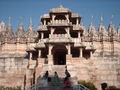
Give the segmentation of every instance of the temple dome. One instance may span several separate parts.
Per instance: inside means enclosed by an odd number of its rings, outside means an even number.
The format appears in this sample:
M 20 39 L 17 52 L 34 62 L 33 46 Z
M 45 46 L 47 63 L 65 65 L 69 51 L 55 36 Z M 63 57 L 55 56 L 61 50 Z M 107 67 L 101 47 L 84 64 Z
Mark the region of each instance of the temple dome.
M 70 9 L 66 8 L 64 8 L 61 4 L 59 8 L 53 8 L 49 11 L 52 13 L 66 13 L 70 12 Z

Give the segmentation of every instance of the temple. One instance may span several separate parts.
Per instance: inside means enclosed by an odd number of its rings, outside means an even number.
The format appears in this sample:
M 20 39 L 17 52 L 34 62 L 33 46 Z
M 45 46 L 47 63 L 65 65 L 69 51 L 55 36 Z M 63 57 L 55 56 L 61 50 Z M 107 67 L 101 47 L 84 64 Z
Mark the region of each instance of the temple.
M 20 86 L 24 88 L 28 88 L 32 86 L 33 84 L 37 84 L 38 83 L 38 79 L 43 76 L 44 72 L 48 70 L 50 74 L 50 76 L 53 76 L 54 72 L 57 71 L 60 78 L 64 78 L 65 68 L 66 66 L 71 75 L 71 81 L 76 85 L 77 81 L 82 80 L 89 81 L 95 84 L 98 89 L 99 90 L 100 90 L 100 87 L 101 83 L 108 83 L 108 85 L 120 87 L 120 26 L 116 29 L 113 23 L 111 22 L 108 27 L 107 30 L 105 27 L 103 23 L 103 19 L 101 16 L 101 21 L 97 30 L 94 25 L 94 24 L 91 23 L 87 29 L 81 21 L 82 17 L 78 14 L 70 12 L 72 11 L 68 8 L 64 8 L 63 6 L 59 6 L 61 7 L 51 9 L 48 14 L 44 14 L 41 18 L 41 23 L 38 25 L 37 32 L 35 31 L 34 30 L 32 22 L 32 18 L 30 18 L 30 23 L 27 31 L 24 31 L 24 27 L 21 22 L 18 26 L 18 29 L 16 33 L 13 32 L 11 23 L 9 16 L 9 22 L 7 27 L 3 21 L 0 24 L 0 81 L 1 85 L 12 86 Z

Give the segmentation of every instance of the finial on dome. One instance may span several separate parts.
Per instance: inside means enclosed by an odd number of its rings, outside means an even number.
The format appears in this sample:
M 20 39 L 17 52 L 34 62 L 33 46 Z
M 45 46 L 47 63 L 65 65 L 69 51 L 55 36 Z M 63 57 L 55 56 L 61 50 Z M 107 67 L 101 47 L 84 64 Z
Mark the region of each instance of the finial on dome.
M 30 17 L 30 23 L 32 26 L 32 17 Z
M 8 19 L 8 25 L 11 25 L 11 16 L 9 16 Z
M 91 19 L 91 24 L 93 24 L 93 20 L 94 16 L 92 14 Z
M 20 20 L 20 25 L 24 24 L 22 22 L 23 19 L 21 15 Z
M 82 16 L 81 23 L 83 26 L 84 22 L 84 16 Z
M 63 5 L 60 5 L 60 8 L 64 8 Z
M 113 24 L 114 16 L 114 15 L 113 13 L 111 19 L 110 24 Z
M 102 25 L 103 21 L 103 16 L 101 16 L 100 20 L 102 21 L 100 22 Z

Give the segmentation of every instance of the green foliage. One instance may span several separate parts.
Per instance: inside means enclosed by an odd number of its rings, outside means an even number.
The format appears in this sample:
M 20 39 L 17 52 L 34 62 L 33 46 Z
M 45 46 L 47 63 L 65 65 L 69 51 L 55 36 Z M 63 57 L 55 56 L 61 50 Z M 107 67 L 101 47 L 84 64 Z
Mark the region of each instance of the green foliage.
M 20 86 L 16 87 L 8 87 L 0 86 L 0 90 L 21 90 L 21 87 Z
M 109 86 L 110 89 L 118 88 L 116 86 Z
M 93 83 L 84 81 L 78 81 L 78 84 L 82 84 L 83 85 L 91 90 L 97 90 L 97 89 Z

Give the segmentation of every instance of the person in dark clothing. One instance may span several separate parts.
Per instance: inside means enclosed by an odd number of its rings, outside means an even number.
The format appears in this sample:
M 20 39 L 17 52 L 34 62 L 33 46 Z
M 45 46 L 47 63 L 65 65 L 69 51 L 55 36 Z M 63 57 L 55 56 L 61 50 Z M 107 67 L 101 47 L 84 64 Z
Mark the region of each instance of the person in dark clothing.
M 46 72 L 43 77 L 43 78 L 48 79 L 49 74 L 47 70 Z
M 43 78 L 47 79 L 48 83 L 49 82 L 51 81 L 51 77 L 50 79 L 49 74 L 47 70 L 46 72 L 43 77 Z
M 66 77 L 69 77 L 67 78 L 71 77 L 71 76 L 67 69 L 65 71 Z
M 67 69 L 65 71 L 66 78 L 65 76 L 64 83 L 66 82 L 67 79 L 68 81 L 71 76 Z

